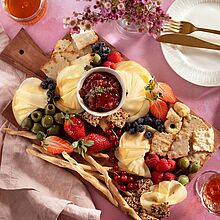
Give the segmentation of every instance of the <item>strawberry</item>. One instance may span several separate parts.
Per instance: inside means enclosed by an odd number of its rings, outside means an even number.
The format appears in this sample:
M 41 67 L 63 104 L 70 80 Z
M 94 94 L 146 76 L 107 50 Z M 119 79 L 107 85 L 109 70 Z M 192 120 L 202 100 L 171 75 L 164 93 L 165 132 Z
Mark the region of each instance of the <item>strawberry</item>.
M 50 136 L 46 138 L 45 138 L 43 142 L 43 147 L 49 152 L 53 154 L 60 154 L 64 151 L 68 153 L 72 153 L 74 149 L 73 148 L 69 142 L 56 136 Z
M 150 111 L 154 117 L 155 116 L 157 118 L 162 120 L 163 121 L 167 120 L 166 119 L 167 114 L 168 110 L 168 106 L 167 105 L 163 100 L 157 99 L 158 100 L 151 101 L 150 107 Z
M 176 98 L 171 87 L 167 84 L 162 82 L 157 82 L 157 83 L 156 87 L 154 91 L 161 94 L 160 99 L 161 99 L 166 102 L 170 103 L 174 103 L 176 102 Z
M 155 170 L 157 165 L 160 160 L 159 158 L 156 154 L 152 154 L 148 156 L 147 156 L 145 160 L 145 162 L 150 169 Z
M 164 181 L 168 181 L 175 180 L 176 179 L 176 175 L 172 173 L 168 172 L 166 172 L 165 174 L 164 172 L 163 179 Z
M 167 160 L 169 167 L 169 171 L 174 171 L 176 167 L 176 161 L 172 160 L 173 159 L 169 159 Z
M 78 140 L 82 138 L 85 138 L 86 134 L 85 132 L 84 123 L 81 119 L 76 117 L 77 116 L 71 115 L 65 115 L 64 118 L 65 119 L 64 124 L 64 129 L 67 134 L 75 140 Z
M 120 53 L 116 51 L 113 51 L 113 52 L 109 54 L 107 60 L 112 62 L 115 63 L 121 62 L 123 59 Z
M 88 151 L 91 152 L 97 152 L 113 147 L 113 143 L 109 141 L 109 139 L 101 135 L 92 133 L 87 136 L 86 137 L 84 140 L 85 143 L 91 141 L 89 142 L 93 142 L 93 145 L 88 148 Z
M 115 63 L 114 63 L 110 61 L 105 61 L 103 64 L 104 67 L 107 67 L 115 70 L 116 68 L 116 67 Z
M 163 180 L 163 175 L 165 174 L 155 171 L 154 171 L 150 174 L 152 175 L 152 179 L 154 184 L 157 184 Z
M 156 171 L 157 171 L 161 173 L 168 171 L 170 167 L 169 166 L 168 161 L 164 158 L 162 158 L 158 163 L 156 167 Z

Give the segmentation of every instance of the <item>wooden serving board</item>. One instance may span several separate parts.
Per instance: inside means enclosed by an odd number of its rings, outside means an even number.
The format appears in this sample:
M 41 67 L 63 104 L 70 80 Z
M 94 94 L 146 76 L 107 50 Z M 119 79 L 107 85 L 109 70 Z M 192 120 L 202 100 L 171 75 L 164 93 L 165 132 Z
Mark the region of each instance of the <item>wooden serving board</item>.
M 40 70 L 41 68 L 49 59 L 43 52 L 30 36 L 26 31 L 22 28 L 19 32 L 15 37 L 3 51 L 0 55 L 0 59 L 1 59 L 21 71 L 28 75 L 26 77 L 37 77 L 41 79 L 46 78 L 45 74 Z M 2 114 L 5 118 L 18 128 L 20 128 L 15 119 L 12 111 L 11 102 L 4 110 Z M 215 132 L 215 146 L 216 148 L 220 146 L 220 133 L 217 129 L 213 128 Z M 108 46 L 113 50 L 117 50 L 107 42 L 101 37 L 99 36 L 100 40 L 105 41 Z M 68 39 L 70 36 L 68 33 L 64 38 Z M 123 55 L 124 60 L 128 60 L 128 58 Z M 192 113 L 196 115 L 196 113 Z

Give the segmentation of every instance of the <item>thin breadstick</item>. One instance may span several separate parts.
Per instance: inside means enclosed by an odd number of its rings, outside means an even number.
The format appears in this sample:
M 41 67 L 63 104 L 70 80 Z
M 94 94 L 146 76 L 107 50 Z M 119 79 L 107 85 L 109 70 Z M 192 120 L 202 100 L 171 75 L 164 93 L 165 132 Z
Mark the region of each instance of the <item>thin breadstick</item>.
M 32 133 L 33 132 L 24 131 L 20 131 L 9 128 L 3 128 L 3 131 L 7 132 L 6 133 L 11 135 L 24 137 L 32 140 L 37 140 L 37 138 L 36 134 Z
M 80 174 L 83 178 L 89 182 L 97 189 L 103 193 L 108 198 L 111 203 L 117 207 L 118 207 L 118 203 L 114 198 L 108 188 L 101 183 L 98 179 L 85 171 L 79 166 L 74 164 L 75 162 L 75 160 L 69 156 L 66 152 L 63 152 L 62 154 L 65 159 L 69 161 L 72 166 L 73 169 Z
M 104 176 L 97 172 L 86 171 L 89 173 L 89 174 L 104 182 L 105 178 L 104 180 Z
M 89 153 L 91 156 L 99 158 L 108 159 L 109 157 L 109 155 L 108 154 L 98 153 Z
M 86 154 L 84 156 L 85 160 L 94 166 L 97 170 L 98 171 L 104 176 L 105 180 L 105 182 L 110 191 L 115 198 L 119 204 L 123 212 L 128 213 L 136 220 L 141 220 L 141 219 L 138 215 L 134 210 L 134 209 L 130 207 L 119 192 L 117 188 L 114 184 L 112 180 L 109 176 L 107 171 L 99 164 L 90 156 Z

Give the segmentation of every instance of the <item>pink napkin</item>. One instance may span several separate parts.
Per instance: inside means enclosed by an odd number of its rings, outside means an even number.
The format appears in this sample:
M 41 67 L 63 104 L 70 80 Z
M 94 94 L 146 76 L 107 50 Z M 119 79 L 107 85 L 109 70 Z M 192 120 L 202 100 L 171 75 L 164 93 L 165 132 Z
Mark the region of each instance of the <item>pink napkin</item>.
M 31 143 L 29 141 L 19 137 L 14 137 L 0 132 L 0 152 L 2 151 L 0 158 L 0 219 L 15 220 L 50 220 L 59 219 L 63 220 L 67 219 L 84 220 L 99 220 L 101 212 L 95 209 L 93 202 L 85 186 L 75 176 L 61 168 L 52 165 L 40 159 L 34 157 L 27 154 L 25 150 L 27 147 L 31 147 Z M 1 111 L 5 108 L 12 98 L 15 91 L 26 76 L 19 71 L 16 70 L 0 60 L 0 92 L 1 96 L 0 101 L 0 107 Z M 0 26 L 0 52 L 7 45 L 8 41 Z M 1 114 L 0 116 L 0 128 L 7 127 L 14 127 L 5 120 Z

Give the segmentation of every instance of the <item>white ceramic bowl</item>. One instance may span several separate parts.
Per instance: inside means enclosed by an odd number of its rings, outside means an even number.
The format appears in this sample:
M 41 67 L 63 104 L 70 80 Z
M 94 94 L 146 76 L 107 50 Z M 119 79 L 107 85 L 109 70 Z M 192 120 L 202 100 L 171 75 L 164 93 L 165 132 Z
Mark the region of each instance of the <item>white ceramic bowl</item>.
M 97 68 L 92 68 L 92 69 L 84 73 L 80 79 L 77 86 L 77 98 L 79 102 L 79 103 L 84 110 L 92 115 L 97 116 L 105 117 L 106 116 L 111 115 L 118 111 L 121 108 L 125 101 L 126 95 L 126 91 L 124 82 L 119 73 L 112 69 L 104 67 L 95 67 Z M 83 85 L 84 82 L 87 77 L 96 72 L 108 73 L 113 75 L 116 77 L 120 84 L 122 89 L 122 95 L 121 100 L 118 106 L 114 109 L 110 111 L 106 112 L 99 112 L 93 111 L 86 106 L 83 100 L 80 96 L 79 91 Z

